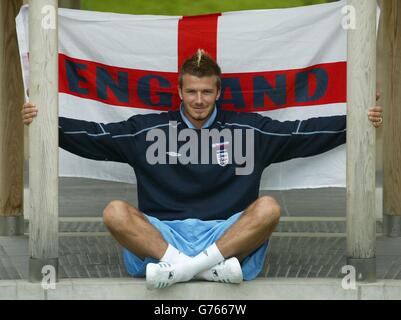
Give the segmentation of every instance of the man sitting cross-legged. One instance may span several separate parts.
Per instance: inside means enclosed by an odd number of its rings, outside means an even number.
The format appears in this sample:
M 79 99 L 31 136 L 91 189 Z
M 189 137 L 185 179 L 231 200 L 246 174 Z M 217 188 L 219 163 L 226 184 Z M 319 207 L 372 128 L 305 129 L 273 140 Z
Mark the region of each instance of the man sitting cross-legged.
M 104 223 L 114 237 L 124 248 L 124 261 L 128 272 L 134 276 L 145 276 L 148 288 L 165 288 L 175 283 L 196 279 L 233 283 L 255 279 L 262 269 L 270 237 L 280 220 L 280 207 L 276 200 L 267 196 L 259 197 L 259 186 L 263 170 L 271 164 L 296 158 L 313 156 L 325 152 L 345 143 L 346 135 L 346 116 L 334 116 L 282 122 L 254 113 L 242 113 L 223 110 L 215 106 L 221 92 L 221 70 L 217 63 L 201 50 L 184 62 L 180 70 L 178 92 L 182 102 L 178 111 L 136 115 L 117 123 L 99 123 L 59 117 L 60 147 L 77 155 L 90 159 L 122 162 L 131 165 L 136 172 L 138 193 L 138 209 L 125 201 L 114 200 L 104 208 Z M 24 124 L 30 124 L 39 111 L 33 103 L 26 103 L 22 109 Z M 373 106 L 367 114 L 374 127 L 380 126 L 382 119 L 382 108 Z M 239 150 L 251 151 L 247 163 L 238 163 L 229 157 Z M 159 148 L 154 148 L 155 135 L 168 137 L 175 129 L 179 139 L 173 142 L 168 139 L 159 141 Z M 218 141 L 202 141 L 203 136 L 213 130 L 221 135 Z

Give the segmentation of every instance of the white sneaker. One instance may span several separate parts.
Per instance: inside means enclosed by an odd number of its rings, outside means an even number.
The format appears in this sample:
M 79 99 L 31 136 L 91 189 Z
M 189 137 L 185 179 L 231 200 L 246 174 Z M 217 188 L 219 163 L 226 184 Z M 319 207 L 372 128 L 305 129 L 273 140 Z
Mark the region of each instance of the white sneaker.
M 157 263 L 148 263 L 146 267 L 146 287 L 151 290 L 154 289 L 158 289 L 168 287 L 175 283 L 175 273 L 174 266 L 166 262 L 161 262 Z
M 221 262 L 215 266 L 201 273 L 196 276 L 197 279 L 202 279 L 210 281 L 220 282 L 227 283 L 241 283 L 243 280 L 243 275 L 242 271 L 241 266 L 237 258 L 233 257 L 232 258 L 225 260 Z

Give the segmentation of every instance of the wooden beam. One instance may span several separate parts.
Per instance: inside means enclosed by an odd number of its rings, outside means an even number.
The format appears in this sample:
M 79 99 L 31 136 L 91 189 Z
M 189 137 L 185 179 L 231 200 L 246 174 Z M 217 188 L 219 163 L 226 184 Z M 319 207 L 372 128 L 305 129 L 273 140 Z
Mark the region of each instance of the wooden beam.
M 30 101 L 36 104 L 39 110 L 38 116 L 29 127 L 29 194 L 30 204 L 29 208 L 30 228 L 29 240 L 30 260 L 30 267 L 29 276 L 31 282 L 42 281 L 42 266 L 51 265 L 57 269 L 58 265 L 58 29 L 57 25 L 58 17 L 58 0 L 29 0 L 29 19 Z
M 397 0 L 381 0 L 380 4 L 382 12 L 382 17 L 379 32 L 379 58 L 378 81 L 383 98 L 382 104 L 384 108 L 383 140 L 386 142 L 383 146 L 383 213 L 384 231 L 386 235 L 394 237 L 401 237 L 401 138 L 401 132 L 400 128 L 401 120 L 401 32 L 401 3 Z
M 23 93 L 21 69 L 20 65 L 16 32 L 15 19 L 23 0 L 8 0 L 0 2 L 0 144 L 1 142 L 0 160 L 0 235 L 9 235 L 9 232 L 16 234 L 12 230 L 16 231 L 14 224 L 17 223 L 16 216 L 22 219 L 22 208 L 23 144 L 23 128 L 20 111 L 23 103 Z M 16 222 L 10 224 L 11 220 Z
M 367 116 L 368 108 L 375 104 L 376 82 L 376 9 L 377 5 L 375 0 L 348 0 L 348 4 L 355 8 L 356 18 L 356 28 L 348 30 L 347 93 L 347 222 L 347 263 L 354 266 L 356 270 L 357 281 L 375 281 L 376 276 L 375 245 L 376 232 L 375 211 L 375 130 L 369 121 Z

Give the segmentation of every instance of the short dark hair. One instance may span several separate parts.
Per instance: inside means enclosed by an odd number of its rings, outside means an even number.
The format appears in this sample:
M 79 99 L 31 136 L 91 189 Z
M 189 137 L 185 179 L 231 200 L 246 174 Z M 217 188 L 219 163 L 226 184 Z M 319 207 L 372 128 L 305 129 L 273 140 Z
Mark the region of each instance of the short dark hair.
M 221 87 L 221 70 L 219 66 L 213 58 L 209 55 L 202 49 L 198 49 L 198 51 L 192 56 L 186 60 L 185 60 L 180 69 L 179 78 L 179 87 L 182 88 L 183 82 L 183 75 L 188 74 L 198 77 L 213 76 L 217 76 L 217 85 L 218 91 Z

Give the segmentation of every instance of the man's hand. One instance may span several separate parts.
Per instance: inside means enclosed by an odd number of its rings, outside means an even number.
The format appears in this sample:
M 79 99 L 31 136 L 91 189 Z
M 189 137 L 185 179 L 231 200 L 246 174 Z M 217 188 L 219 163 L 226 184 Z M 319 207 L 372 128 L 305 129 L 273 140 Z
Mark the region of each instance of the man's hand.
M 28 102 L 24 104 L 21 112 L 22 116 L 23 123 L 26 125 L 29 125 L 33 120 L 33 118 L 37 116 L 38 109 L 37 108 L 33 103 Z
M 370 120 L 375 128 L 377 128 L 381 126 L 383 120 L 382 115 L 382 108 L 379 106 L 374 106 L 370 108 L 369 107 L 368 116 L 369 120 Z
M 379 128 L 383 121 L 383 116 L 382 118 L 383 111 L 381 106 L 374 106 L 369 108 L 368 115 L 369 120 L 370 120 L 375 128 Z M 376 100 L 377 102 L 380 98 L 380 93 L 376 93 Z

